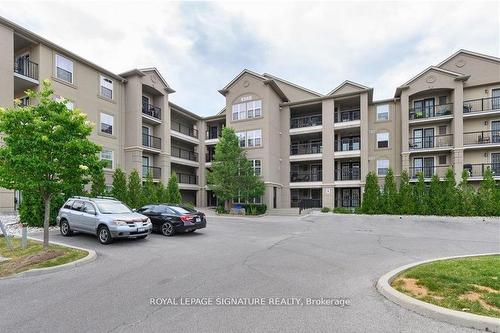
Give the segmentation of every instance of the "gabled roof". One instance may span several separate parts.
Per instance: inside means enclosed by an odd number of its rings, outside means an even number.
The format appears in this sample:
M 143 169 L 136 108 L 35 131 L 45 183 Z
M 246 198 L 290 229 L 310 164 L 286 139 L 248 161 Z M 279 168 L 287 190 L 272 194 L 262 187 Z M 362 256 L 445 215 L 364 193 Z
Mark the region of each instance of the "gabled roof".
M 166 88 L 164 89 L 169 93 L 173 93 L 175 92 L 166 81 L 158 70 L 157 68 L 153 67 L 149 68 L 139 69 L 133 69 L 120 74 L 120 76 L 125 78 L 133 75 L 144 76 L 145 76 L 145 73 L 152 72 L 153 72 L 159 77 L 163 84 Z
M 363 85 L 352 81 L 346 80 L 345 81 L 328 93 L 327 95 L 332 95 L 334 94 L 342 88 L 347 85 L 355 86 L 356 87 L 360 88 L 360 90 L 364 90 L 371 89 L 368 87 Z
M 264 73 L 263 76 L 269 79 L 272 79 L 276 81 L 279 81 L 286 84 L 314 95 L 318 97 L 324 96 L 323 95 L 319 93 L 304 87 L 291 82 L 268 73 Z
M 170 101 L 169 102 L 169 106 L 173 109 L 185 115 L 194 119 L 199 120 L 203 118 L 203 117 L 200 116 L 178 105 Z
M 481 58 L 494 61 L 496 62 L 500 62 L 500 58 L 483 54 L 463 49 L 460 49 L 460 50 L 456 52 L 438 64 L 437 67 L 440 67 L 452 59 L 461 54 L 466 54 L 472 56 Z

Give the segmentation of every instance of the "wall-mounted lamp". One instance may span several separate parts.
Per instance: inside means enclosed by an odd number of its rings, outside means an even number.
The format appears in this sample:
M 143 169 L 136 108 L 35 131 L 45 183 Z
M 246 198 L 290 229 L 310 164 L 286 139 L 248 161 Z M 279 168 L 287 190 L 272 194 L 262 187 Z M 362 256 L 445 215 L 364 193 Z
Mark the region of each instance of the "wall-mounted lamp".
M 484 121 L 484 125 L 487 126 L 488 125 L 488 121 Z
M 484 157 L 488 157 L 488 153 L 484 153 Z
M 484 91 L 487 96 L 489 92 L 489 91 L 490 90 L 486 89 Z

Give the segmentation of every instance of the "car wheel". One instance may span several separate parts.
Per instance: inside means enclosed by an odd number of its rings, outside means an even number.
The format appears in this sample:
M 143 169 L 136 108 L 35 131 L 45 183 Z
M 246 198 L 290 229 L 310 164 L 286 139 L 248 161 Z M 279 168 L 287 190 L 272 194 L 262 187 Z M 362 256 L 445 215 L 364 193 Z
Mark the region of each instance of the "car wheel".
M 73 232 L 70 228 L 69 224 L 66 220 L 62 220 L 60 224 L 60 233 L 65 237 L 71 236 L 73 233 Z
M 164 222 L 161 226 L 161 231 L 164 236 L 172 236 L 174 233 L 174 228 L 172 224 L 173 223 L 168 222 Z
M 109 244 L 113 241 L 112 240 L 111 234 L 109 230 L 106 226 L 100 226 L 97 234 L 99 242 L 102 244 Z

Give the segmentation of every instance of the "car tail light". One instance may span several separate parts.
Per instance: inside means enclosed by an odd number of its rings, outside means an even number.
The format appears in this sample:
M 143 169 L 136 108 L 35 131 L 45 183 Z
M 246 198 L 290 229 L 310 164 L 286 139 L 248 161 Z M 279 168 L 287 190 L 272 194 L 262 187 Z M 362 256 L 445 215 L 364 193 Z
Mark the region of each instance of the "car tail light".
M 180 217 L 181 221 L 186 222 L 191 221 L 191 216 L 187 215 L 181 215 Z

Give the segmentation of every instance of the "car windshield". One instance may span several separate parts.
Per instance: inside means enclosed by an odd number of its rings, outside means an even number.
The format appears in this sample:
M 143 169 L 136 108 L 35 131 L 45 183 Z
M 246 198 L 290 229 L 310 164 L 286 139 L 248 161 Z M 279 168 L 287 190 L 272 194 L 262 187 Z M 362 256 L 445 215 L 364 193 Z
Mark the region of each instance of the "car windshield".
M 169 207 L 177 213 L 182 215 L 185 214 L 190 214 L 190 212 L 185 209 L 181 207 L 173 206 L 171 206 Z
M 103 201 L 101 202 L 96 202 L 97 205 L 99 209 L 102 214 L 118 214 L 131 213 L 132 211 L 125 205 L 119 202 L 107 201 Z

